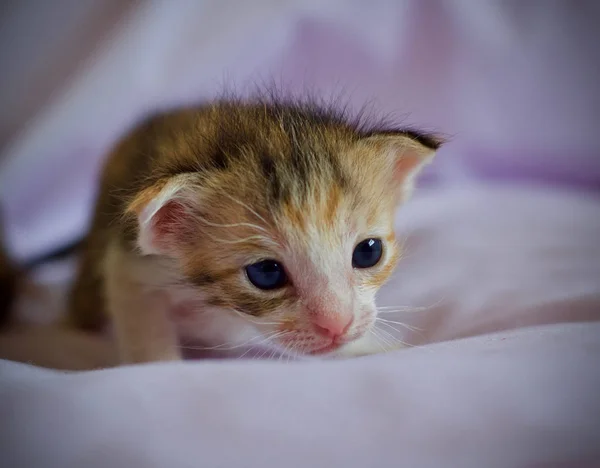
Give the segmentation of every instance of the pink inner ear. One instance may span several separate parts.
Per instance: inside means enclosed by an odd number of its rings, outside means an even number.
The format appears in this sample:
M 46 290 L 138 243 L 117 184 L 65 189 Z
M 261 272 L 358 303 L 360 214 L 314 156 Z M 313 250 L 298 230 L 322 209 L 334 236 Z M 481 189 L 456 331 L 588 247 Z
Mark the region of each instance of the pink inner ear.
M 410 176 L 412 172 L 416 169 L 421 159 L 414 155 L 408 154 L 404 154 L 396 161 L 394 173 L 395 178 L 401 180 L 406 178 Z
M 401 183 L 406 181 L 408 182 L 418 174 L 429 161 L 431 159 L 428 154 L 422 154 L 414 150 L 407 151 L 405 150 L 399 157 L 396 162 L 394 170 L 394 176 L 395 180 Z
M 150 221 L 150 226 L 152 242 L 154 249 L 164 253 L 171 252 L 179 245 L 184 244 L 191 234 L 193 222 L 191 213 L 181 202 L 174 200 L 170 200 L 163 205 L 152 217 Z

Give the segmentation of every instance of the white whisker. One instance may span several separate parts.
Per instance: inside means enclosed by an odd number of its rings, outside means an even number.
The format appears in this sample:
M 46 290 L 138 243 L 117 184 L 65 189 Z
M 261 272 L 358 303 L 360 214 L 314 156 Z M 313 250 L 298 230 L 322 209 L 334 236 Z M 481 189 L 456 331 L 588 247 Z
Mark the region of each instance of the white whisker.
M 285 332 L 274 332 L 266 336 L 257 335 L 242 343 L 237 344 L 233 345 L 226 343 L 208 347 L 195 346 L 189 345 L 180 346 L 181 349 L 200 350 L 204 351 L 215 350 L 231 350 L 240 348 L 245 346 L 257 339 L 263 338 L 263 341 L 253 344 L 257 346 L 267 340 L 271 339 L 275 336 Z
M 391 324 L 395 324 L 414 332 L 423 332 L 423 329 L 416 327 L 412 326 L 402 322 L 385 319 L 376 316 L 375 321 L 383 323 L 389 325 Z
M 389 305 L 385 306 L 378 306 L 377 308 L 378 310 L 382 310 L 397 309 L 410 308 L 410 306 L 402 306 L 392 305 Z
M 403 347 L 404 347 L 408 346 L 413 347 L 413 345 L 410 345 L 388 331 L 381 328 L 377 329 L 382 333 L 384 333 L 391 341 L 392 345 L 392 349 L 397 349 L 399 344 Z M 396 332 L 398 330 L 392 329 Z
M 385 342 L 380 335 L 376 332 L 375 328 L 371 328 L 370 327 L 369 332 L 373 334 L 373 335 L 376 339 L 382 351 L 383 352 L 387 351 L 386 345 Z
M 386 350 L 388 349 L 392 349 L 393 347 L 393 342 L 389 342 L 389 338 L 382 334 L 384 330 L 378 329 L 373 329 L 374 333 L 379 336 L 379 337 L 386 346 Z
M 396 333 L 400 333 L 398 329 L 395 328 L 391 325 L 387 323 L 381 322 L 380 321 L 380 325 L 384 325 L 390 328 L 395 333 L 392 333 L 388 330 L 384 329 L 380 327 L 379 330 L 393 337 L 395 340 L 400 341 L 402 341 L 394 334 Z
M 382 309 L 378 308 L 376 312 L 380 315 L 391 314 L 410 314 L 424 312 L 428 310 L 428 308 L 406 307 L 398 308 Z
M 236 203 L 245 208 L 253 214 L 259 219 L 265 223 L 265 224 L 270 225 L 270 223 L 268 222 L 252 208 L 246 204 L 226 193 L 223 193 L 223 196 L 225 196 Z
M 427 347 L 411 344 L 410 344 L 398 338 L 388 331 L 380 328 L 378 330 L 383 333 L 384 333 L 392 338 L 396 342 L 404 347 L 417 348 L 421 349 L 422 348 L 431 351 L 430 348 L 425 348 Z M 397 330 L 392 327 L 393 330 L 397 332 L 399 330 Z M 396 346 L 392 349 L 396 349 L 399 347 L 397 346 Z M 387 326 L 388 324 L 383 323 Z
M 288 354 L 289 349 L 290 351 L 290 345 L 289 343 L 285 343 L 284 345 L 283 343 L 283 349 L 282 349 L 278 359 L 276 360 L 279 362 L 281 362 Z
M 255 349 L 256 347 L 268 342 L 272 342 L 276 338 L 280 338 L 284 337 L 288 335 L 293 332 L 287 331 L 279 331 L 281 332 L 276 332 L 268 336 L 262 341 L 253 345 L 251 349 Z M 271 353 L 269 359 L 271 359 L 278 350 L 273 348 L 266 347 L 263 351 L 259 356 L 252 358 L 255 359 L 259 359 L 266 355 L 270 351 Z M 241 357 L 246 355 L 250 350 L 247 350 Z
M 405 344 L 402 340 L 388 330 L 382 328 L 378 328 L 379 331 L 383 333 L 387 336 L 393 341 L 391 342 L 396 342 L 400 343 Z M 393 328 L 391 329 L 395 332 L 397 332 L 397 330 Z M 388 325 L 384 323 L 383 323 L 383 325 Z
M 269 234 L 269 231 L 261 226 L 250 223 L 243 222 L 237 223 L 222 224 L 218 223 L 214 223 L 209 221 L 204 218 L 199 218 L 202 223 L 212 227 L 220 227 L 224 228 L 241 227 L 249 227 Z
M 241 355 L 236 359 L 242 359 L 250 352 L 255 349 L 255 346 L 251 346 Z
M 218 243 L 233 245 L 245 242 L 254 241 L 259 241 L 265 244 L 270 246 L 279 247 L 279 244 L 273 240 L 264 236 L 257 235 L 249 236 L 244 238 L 232 239 L 220 239 L 213 236 L 207 233 L 212 240 Z
M 286 335 L 288 333 L 286 332 L 275 332 L 270 335 L 266 336 L 265 339 L 259 342 L 254 344 L 240 356 L 239 355 L 238 359 L 244 358 L 243 357 L 258 346 L 262 345 L 264 343 L 271 341 L 276 338 L 279 338 Z
M 291 347 L 286 347 L 286 353 L 287 357 L 286 364 L 289 364 L 291 358 L 293 354 L 292 354 L 295 350 L 297 347 L 297 345 L 293 343 Z
M 428 306 L 400 306 L 396 305 L 378 306 L 376 307 L 378 312 L 387 314 L 391 313 L 402 312 L 402 313 L 406 312 L 410 313 L 415 312 L 421 312 L 426 311 L 438 306 L 443 303 L 443 299 L 441 299 Z
M 270 348 L 265 348 L 261 354 L 256 358 L 258 359 L 262 359 L 267 353 L 268 352 L 270 351 Z
M 391 306 L 387 307 L 377 307 L 377 311 L 387 313 L 402 312 L 416 312 L 420 311 L 427 310 L 427 308 L 421 307 L 399 306 Z
M 378 322 L 381 324 L 379 325 L 384 325 L 388 327 L 396 333 L 402 333 L 401 331 L 396 328 L 391 324 L 383 322 Z M 417 333 L 423 336 L 423 334 L 415 331 L 415 333 Z M 378 328 L 383 331 L 385 331 L 381 328 Z M 403 341 L 402 343 L 406 345 L 405 341 L 404 343 Z M 394 334 L 393 336 L 395 336 Z
M 399 349 L 402 347 L 416 347 L 416 346 L 408 344 L 408 343 L 398 338 L 393 334 L 386 330 L 379 328 L 379 331 L 383 333 L 387 336 L 388 336 L 391 341 L 391 348 L 388 350 L 394 350 Z

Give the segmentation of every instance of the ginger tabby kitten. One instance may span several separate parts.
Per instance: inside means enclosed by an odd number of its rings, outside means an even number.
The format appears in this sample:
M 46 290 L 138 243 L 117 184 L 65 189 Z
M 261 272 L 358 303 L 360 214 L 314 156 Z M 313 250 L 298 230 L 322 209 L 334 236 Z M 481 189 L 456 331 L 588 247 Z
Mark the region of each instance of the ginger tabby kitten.
M 415 176 L 431 159 L 440 142 L 437 138 L 412 131 L 351 121 L 341 112 L 312 103 L 262 99 L 244 101 L 228 99 L 197 107 L 166 112 L 146 120 L 119 143 L 105 166 L 94 216 L 70 303 L 69 319 L 75 326 L 92 329 L 112 321 L 123 363 L 133 363 L 181 359 L 180 339 L 196 341 L 205 345 L 235 347 L 261 339 L 275 349 L 294 354 L 350 356 L 382 351 L 369 332 L 376 318 L 375 294 L 392 272 L 400 255 L 393 231 L 394 213 L 410 194 Z

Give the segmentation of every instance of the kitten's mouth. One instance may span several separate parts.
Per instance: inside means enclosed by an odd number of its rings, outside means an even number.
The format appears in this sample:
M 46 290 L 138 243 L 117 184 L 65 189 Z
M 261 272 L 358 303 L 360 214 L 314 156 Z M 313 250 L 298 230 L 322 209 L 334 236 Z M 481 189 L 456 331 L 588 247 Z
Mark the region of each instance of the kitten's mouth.
M 362 333 L 358 333 L 348 337 L 341 337 L 332 341 L 329 345 L 309 351 L 307 354 L 314 355 L 321 355 L 329 353 L 337 350 L 343 346 L 348 344 L 354 341 L 362 336 Z

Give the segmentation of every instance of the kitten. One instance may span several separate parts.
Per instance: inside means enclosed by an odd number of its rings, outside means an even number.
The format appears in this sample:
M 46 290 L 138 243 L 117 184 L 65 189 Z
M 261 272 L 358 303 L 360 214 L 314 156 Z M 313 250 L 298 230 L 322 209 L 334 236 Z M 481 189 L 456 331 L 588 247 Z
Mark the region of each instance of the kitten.
M 70 302 L 69 320 L 78 327 L 98 328 L 111 318 L 123 363 L 133 363 L 181 359 L 179 340 L 196 340 L 208 346 L 237 346 L 261 338 L 277 349 L 304 355 L 360 355 L 381 351 L 380 344 L 371 342 L 369 332 L 376 318 L 375 293 L 391 274 L 399 257 L 393 229 L 395 209 L 409 196 L 415 175 L 431 159 L 440 142 L 435 137 L 400 129 L 369 127 L 352 121 L 336 110 L 305 103 L 260 100 L 252 101 L 221 100 L 202 107 L 168 111 L 147 120 L 119 143 L 105 166 L 94 216 Z

